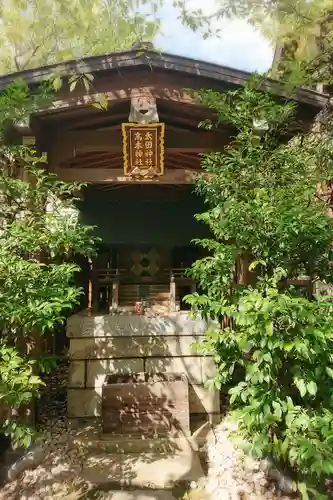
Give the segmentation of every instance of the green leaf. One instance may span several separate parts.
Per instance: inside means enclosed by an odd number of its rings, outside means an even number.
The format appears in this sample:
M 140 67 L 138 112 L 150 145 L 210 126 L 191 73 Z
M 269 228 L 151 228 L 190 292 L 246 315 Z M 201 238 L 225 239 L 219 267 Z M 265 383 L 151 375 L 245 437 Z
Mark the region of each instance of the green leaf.
M 53 88 L 57 91 L 58 89 L 59 91 L 62 86 L 62 82 L 63 84 L 62 78 L 60 76 L 56 76 L 53 80 Z
M 22 441 L 22 445 L 26 448 L 27 448 L 31 445 L 32 439 L 31 435 L 27 434 L 23 439 Z
M 306 385 L 307 390 L 310 395 L 315 396 L 317 393 L 318 388 L 316 383 L 313 380 Z
M 22 399 L 27 400 L 31 400 L 33 396 L 32 392 L 24 392 L 22 395 Z
M 69 88 L 70 92 L 74 91 L 76 87 L 78 80 L 74 80 L 70 83 Z
M 266 265 L 265 261 L 261 260 L 256 260 L 252 262 L 251 263 L 249 266 L 249 270 L 252 271 L 259 265 L 263 265 L 264 266 Z
M 90 88 L 90 84 L 89 80 L 87 80 L 84 76 L 83 78 L 83 82 L 86 92 L 89 92 Z
M 97 107 L 99 109 L 103 110 L 107 110 L 108 108 L 108 100 L 106 94 L 100 94 L 97 99 L 97 102 L 93 103 L 93 106 Z
M 267 321 L 265 327 L 267 335 L 272 336 L 273 334 L 273 324 L 270 320 L 268 323 Z
M 303 398 L 305 396 L 307 392 L 307 388 L 305 383 L 303 379 L 297 379 L 295 382 L 295 384 L 300 393 L 300 394 Z
M 273 400 L 272 405 L 274 409 L 274 415 L 279 419 L 281 419 L 282 415 L 282 412 L 280 403 L 274 401 Z
M 306 484 L 302 482 L 299 482 L 297 485 L 298 490 L 301 495 L 302 500 L 309 500 L 309 498 Z

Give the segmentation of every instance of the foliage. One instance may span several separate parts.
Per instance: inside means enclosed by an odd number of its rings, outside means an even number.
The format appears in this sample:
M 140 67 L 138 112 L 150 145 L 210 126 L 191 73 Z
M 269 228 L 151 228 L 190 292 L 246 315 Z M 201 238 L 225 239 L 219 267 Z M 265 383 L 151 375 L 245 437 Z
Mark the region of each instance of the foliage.
M 211 34 L 215 25 L 218 32 L 219 20 L 226 17 L 237 17 L 244 18 L 265 35 L 276 46 L 284 51 L 277 50 L 278 59 L 273 71 L 274 76 L 288 82 L 288 87 L 293 88 L 298 85 L 311 86 L 318 83 L 332 84 L 333 73 L 331 56 L 333 47 L 332 27 L 333 19 L 333 0 L 216 0 L 216 9 L 207 16 L 204 9 L 191 9 L 191 3 L 186 0 L 177 0 L 175 3 L 180 11 L 183 23 L 195 30 L 200 31 L 204 34 Z
M 206 318 L 214 321 L 199 349 L 214 356 L 219 368 L 213 383 L 219 390 L 225 383 L 229 385 L 230 400 L 239 424 L 239 429 L 252 445 L 252 450 L 257 456 L 268 454 L 291 469 L 298 488 L 305 500 L 313 489 L 316 500 L 320 497 L 325 476 L 333 472 L 333 389 L 333 329 L 332 302 L 316 294 L 318 280 L 333 283 L 332 265 L 329 260 L 329 250 L 333 235 L 333 221 L 327 214 L 326 199 L 318 188 L 319 183 L 332 178 L 332 147 L 330 137 L 316 128 L 289 141 L 295 126 L 296 110 L 294 103 L 287 102 L 280 104 L 267 94 L 256 90 L 257 83 L 254 78 L 245 89 L 221 94 L 205 90 L 198 95 L 202 102 L 215 111 L 218 123 L 224 120 L 234 129 L 234 140 L 223 153 L 205 154 L 202 161 L 204 172 L 198 180 L 197 188 L 208 204 L 208 211 L 197 217 L 208 224 L 213 235 L 212 239 L 198 242 L 209 251 L 208 256 L 196 262 L 191 271 L 201 287 L 201 292 L 188 297 L 188 301 Z M 301 275 L 307 276 L 308 284 L 305 289 L 290 283 Z M 205 126 L 212 128 L 214 123 L 205 122 Z
M 7 408 L 6 415 L 0 415 L 0 422 L 19 444 L 27 445 L 32 434 L 28 427 L 21 422 L 22 415 L 19 408 L 30 403 L 37 393 L 42 383 L 37 373 L 52 368 L 52 360 L 44 357 L 41 347 L 41 335 L 47 335 L 58 324 L 62 322 L 80 296 L 81 290 L 75 282 L 74 277 L 79 268 L 75 261 L 77 255 L 87 256 L 93 252 L 94 239 L 91 228 L 80 224 L 75 204 L 76 197 L 82 186 L 78 184 L 64 184 L 43 167 L 47 158 L 40 157 L 32 147 L 8 144 L 8 133 L 12 124 L 21 120 L 40 105 L 49 96 L 49 88 L 47 84 L 34 95 L 30 95 L 26 85 L 14 83 L 0 97 L 0 310 L 0 401 Z
M 0 8 L 0 34 L 2 42 L 0 61 L 0 73 L 5 73 L 22 70 L 52 63 L 89 56 L 105 54 L 119 50 L 127 50 L 138 40 L 152 40 L 158 28 L 158 20 L 154 15 L 158 2 L 151 4 L 145 0 L 132 2 L 121 0 L 79 0 L 72 2 L 61 0 L 2 0 Z
M 333 24 L 333 0 L 316 0 L 309 2 L 305 0 L 293 0 L 277 2 L 277 7 L 269 16 L 269 21 L 262 23 L 265 35 L 272 38 L 272 33 L 278 47 L 276 63 L 273 68 L 273 75 L 278 78 L 287 80 L 289 85 L 294 87 L 298 85 L 311 86 L 318 84 L 331 85 L 333 81 L 333 72 L 331 55 L 333 46 L 332 28 Z
M 138 0 L 134 1 L 114 0 L 80 0 L 73 2 L 42 0 L 4 0 L 0 7 L 0 31 L 2 43 L 2 49 L 0 57 L 0 74 L 37 67 L 42 65 L 129 49 L 137 41 L 152 41 L 160 28 L 160 9 L 165 4 L 165 0 Z M 240 17 L 245 19 L 272 41 L 273 46 L 283 47 L 283 52 L 273 71 L 275 76 L 287 81 L 291 89 L 300 84 L 310 86 L 317 83 L 332 84 L 332 66 L 331 62 L 332 44 L 333 0 L 236 0 L 216 0 L 216 9 L 207 14 L 207 9 L 191 7 L 192 2 L 188 0 L 174 0 L 171 5 L 177 12 L 183 24 L 200 33 L 204 38 L 220 32 L 219 24 L 222 18 Z M 84 67 L 81 72 L 86 73 L 88 68 Z M 90 81 L 84 80 L 88 86 Z
M 0 349 L 0 402 L 3 413 L 5 409 L 9 408 L 10 412 L 6 413 L 6 417 L 3 422 L 3 429 L 7 435 L 13 435 L 18 443 L 26 447 L 30 445 L 33 435 L 32 430 L 23 425 L 15 418 L 22 405 L 26 405 L 30 403 L 33 397 L 38 396 L 38 391 L 43 384 L 40 378 L 33 374 L 34 364 L 34 360 L 30 360 L 20 355 L 16 348 L 2 346 Z

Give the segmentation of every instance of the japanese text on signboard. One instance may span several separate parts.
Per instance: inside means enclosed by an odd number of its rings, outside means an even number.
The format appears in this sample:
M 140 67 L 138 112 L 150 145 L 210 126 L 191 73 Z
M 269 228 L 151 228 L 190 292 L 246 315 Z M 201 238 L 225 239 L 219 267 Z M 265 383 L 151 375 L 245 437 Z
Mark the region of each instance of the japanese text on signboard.
M 163 175 L 164 167 L 164 124 L 158 123 L 146 125 L 128 124 L 122 124 L 123 136 L 124 162 L 124 167 L 125 175 L 152 176 Z
M 130 149 L 132 156 L 131 160 L 131 164 L 136 167 L 139 166 L 152 167 L 152 166 L 156 168 L 157 164 L 157 130 L 130 130 L 130 139 L 132 147 Z

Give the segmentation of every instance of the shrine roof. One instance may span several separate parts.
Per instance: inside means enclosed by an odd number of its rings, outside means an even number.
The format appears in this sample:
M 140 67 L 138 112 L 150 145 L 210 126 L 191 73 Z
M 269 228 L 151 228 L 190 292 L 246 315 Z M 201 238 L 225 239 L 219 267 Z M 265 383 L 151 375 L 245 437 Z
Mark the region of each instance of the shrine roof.
M 147 50 L 141 51 L 132 48 L 131 50 L 84 58 L 40 67 L 0 76 L 0 91 L 17 78 L 23 78 L 28 84 L 32 86 L 55 74 L 59 74 L 64 77 L 68 76 L 76 72 L 91 73 L 96 75 L 109 72 L 118 72 L 126 68 L 148 68 L 186 75 L 194 78 L 200 81 L 202 79 L 209 80 L 213 83 L 235 88 L 243 86 L 249 77 L 250 73 L 228 67 L 171 54 L 160 52 L 156 50 Z M 328 96 L 311 90 L 300 88 L 296 93 L 294 100 L 319 110 L 327 103 Z M 262 88 L 282 97 L 286 97 L 276 81 L 267 78 L 263 84 Z

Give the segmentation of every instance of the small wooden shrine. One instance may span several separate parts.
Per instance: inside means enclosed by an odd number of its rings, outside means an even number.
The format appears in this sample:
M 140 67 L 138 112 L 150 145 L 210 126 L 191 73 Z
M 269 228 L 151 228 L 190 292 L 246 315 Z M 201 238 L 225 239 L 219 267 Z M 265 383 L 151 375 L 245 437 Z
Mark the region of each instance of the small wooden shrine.
M 82 269 L 80 281 L 85 291 L 79 310 L 68 320 L 67 331 L 71 361 L 68 391 L 68 411 L 71 418 L 95 418 L 105 412 L 103 423 L 108 433 L 113 430 L 105 415 L 120 418 L 114 432 L 121 432 L 134 426 L 139 432 L 169 428 L 158 424 L 155 415 L 177 417 L 178 427 L 189 433 L 194 416 L 205 416 L 212 422 L 219 414 L 218 392 L 207 392 L 204 384 L 214 372 L 214 360 L 194 354 L 191 344 L 201 338 L 207 325 L 188 317 L 183 297 L 197 288 L 195 282 L 186 275 L 185 269 L 200 256 L 199 251 L 191 242 L 195 238 L 207 236 L 207 228 L 195 221 L 194 214 L 204 210 L 203 202 L 193 191 L 194 176 L 200 169 L 200 153 L 222 150 L 230 141 L 234 131 L 223 123 L 212 132 L 198 128 L 199 121 L 212 117 L 211 110 L 204 108 L 187 89 L 211 89 L 222 92 L 242 86 L 250 75 L 241 71 L 167 54 L 162 54 L 148 48 L 144 51 L 131 50 L 42 68 L 0 78 L 0 88 L 4 88 L 16 76 L 25 78 L 31 87 L 60 69 L 65 81 L 51 105 L 35 113 L 28 123 L 18 125 L 15 132 L 19 140 L 35 141 L 39 151 L 47 153 L 47 168 L 65 181 L 80 181 L 89 183 L 78 206 L 82 220 L 95 226 L 101 241 L 98 256 L 91 262 L 80 262 Z M 301 127 L 307 127 L 325 103 L 325 97 L 315 92 L 299 89 L 296 98 L 300 104 L 296 122 L 290 136 Z M 76 72 L 93 74 L 93 85 L 88 92 L 83 84 L 70 91 L 67 78 Z M 94 105 L 101 97 L 109 103 L 106 110 L 97 109 Z M 262 86 L 275 92 L 274 82 L 268 81 Z M 120 377 L 125 373 L 134 374 L 126 381 Z M 147 411 L 152 408 L 155 416 L 150 421 Z M 127 402 L 135 400 L 135 412 Z

